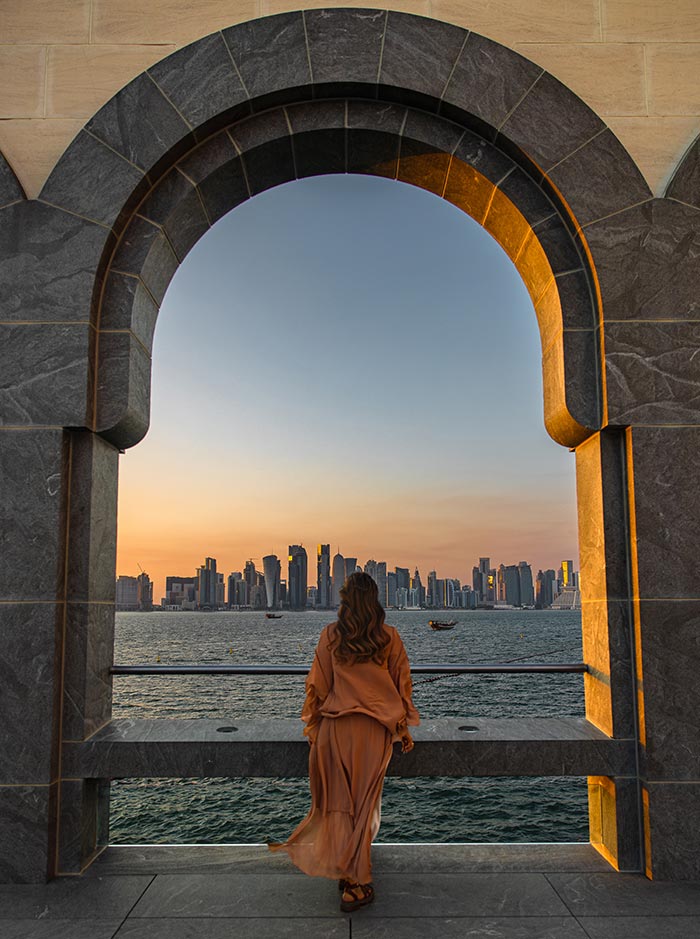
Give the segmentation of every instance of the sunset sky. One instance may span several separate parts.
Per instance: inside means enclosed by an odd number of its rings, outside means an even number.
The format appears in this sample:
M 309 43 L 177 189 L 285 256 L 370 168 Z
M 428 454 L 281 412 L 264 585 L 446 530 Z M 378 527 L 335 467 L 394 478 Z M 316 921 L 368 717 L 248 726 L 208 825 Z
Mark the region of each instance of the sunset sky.
M 194 248 L 173 279 L 161 309 L 154 342 L 151 430 L 142 443 L 121 457 L 117 573 L 136 574 L 140 563 L 155 581 L 154 599 L 161 600 L 166 574 L 191 575 L 206 555 L 216 557 L 224 575 L 272 551 L 281 556 L 285 578 L 287 545 L 302 542 L 315 562 L 316 542 L 331 543 L 333 552 L 410 567 L 471 581 L 471 568 L 481 554 L 506 564 L 529 560 L 537 570 L 577 556 L 574 457 L 548 437 L 543 426 L 540 346 L 534 311 L 518 273 L 496 242 L 460 210 L 430 194 L 401 183 L 371 177 L 335 176 L 300 181 L 260 194 L 222 219 Z

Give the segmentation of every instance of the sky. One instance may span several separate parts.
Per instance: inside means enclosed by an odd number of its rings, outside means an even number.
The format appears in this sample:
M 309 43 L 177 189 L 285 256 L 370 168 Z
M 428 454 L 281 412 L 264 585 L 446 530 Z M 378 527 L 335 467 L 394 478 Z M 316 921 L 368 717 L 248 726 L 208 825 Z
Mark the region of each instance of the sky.
M 544 428 L 540 343 L 534 309 L 518 273 L 499 245 L 470 217 L 434 195 L 400 182 L 366 176 L 326 176 L 290 183 L 258 195 L 224 217 L 198 242 L 174 276 L 161 308 L 154 338 L 151 425 L 145 440 L 121 457 L 117 572 L 134 576 L 142 566 L 155 582 L 154 598 L 159 601 L 167 574 L 189 575 L 211 555 L 224 575 L 271 552 L 281 556 L 285 578 L 288 544 L 303 543 L 312 559 L 320 541 L 345 555 L 413 568 L 471 582 L 471 569 L 481 555 L 509 565 L 525 559 L 537 568 L 557 568 L 563 558 L 577 558 L 574 456 L 549 438 Z

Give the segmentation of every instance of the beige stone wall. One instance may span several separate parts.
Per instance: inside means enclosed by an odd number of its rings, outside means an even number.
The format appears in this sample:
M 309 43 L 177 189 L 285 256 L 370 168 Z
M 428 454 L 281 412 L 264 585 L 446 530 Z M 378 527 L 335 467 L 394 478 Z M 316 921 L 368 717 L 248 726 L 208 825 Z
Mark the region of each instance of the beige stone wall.
M 0 147 L 30 196 L 37 194 L 56 161 L 78 130 L 106 100 L 138 73 L 182 45 L 222 27 L 259 16 L 305 7 L 344 6 L 386 7 L 445 20 L 490 36 L 527 56 L 558 77 L 600 114 L 628 149 L 656 193 L 660 194 L 682 155 L 700 130 L 700 0 L 392 0 L 381 2 L 362 0 L 295 0 L 63 0 L 0 0 Z

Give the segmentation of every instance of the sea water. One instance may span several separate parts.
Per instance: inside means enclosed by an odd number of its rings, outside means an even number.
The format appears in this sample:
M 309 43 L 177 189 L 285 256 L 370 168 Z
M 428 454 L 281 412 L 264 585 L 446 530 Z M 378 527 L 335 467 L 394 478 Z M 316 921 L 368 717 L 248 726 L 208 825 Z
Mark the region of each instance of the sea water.
M 586 778 L 386 778 L 378 842 L 567 842 L 588 840 Z M 114 780 L 111 789 L 111 843 L 256 843 L 285 837 L 309 810 L 308 780 L 295 778 Z M 327 612 L 285 612 L 280 619 L 268 620 L 262 612 L 116 614 L 115 662 L 119 664 L 185 664 L 310 664 L 321 628 L 332 618 Z M 412 664 L 505 662 L 511 661 L 555 663 L 581 661 L 581 624 L 579 611 L 390 611 L 386 620 L 400 630 Z M 113 717 L 118 718 L 207 718 L 229 723 L 248 718 L 298 718 L 304 697 L 303 676 L 115 676 Z M 582 674 L 513 675 L 414 676 L 414 701 L 423 718 L 458 717 L 466 721 L 487 717 L 583 717 L 584 711 Z M 453 630 L 435 633 L 426 625 L 431 616 L 458 620 Z

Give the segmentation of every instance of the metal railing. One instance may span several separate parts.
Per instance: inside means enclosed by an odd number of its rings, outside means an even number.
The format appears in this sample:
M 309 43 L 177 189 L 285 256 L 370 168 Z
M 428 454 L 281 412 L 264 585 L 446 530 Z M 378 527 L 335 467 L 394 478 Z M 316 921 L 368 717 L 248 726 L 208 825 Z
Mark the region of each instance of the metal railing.
M 309 666 L 288 664 L 274 665 L 240 664 L 236 665 L 178 664 L 174 665 L 146 664 L 142 665 L 114 665 L 110 670 L 113 675 L 124 676 L 216 675 L 291 675 L 306 676 Z M 479 663 L 471 665 L 464 665 L 444 663 L 436 664 L 412 665 L 411 670 L 412 674 L 459 675 L 502 674 L 586 673 L 590 670 L 585 663 L 507 663 Z

